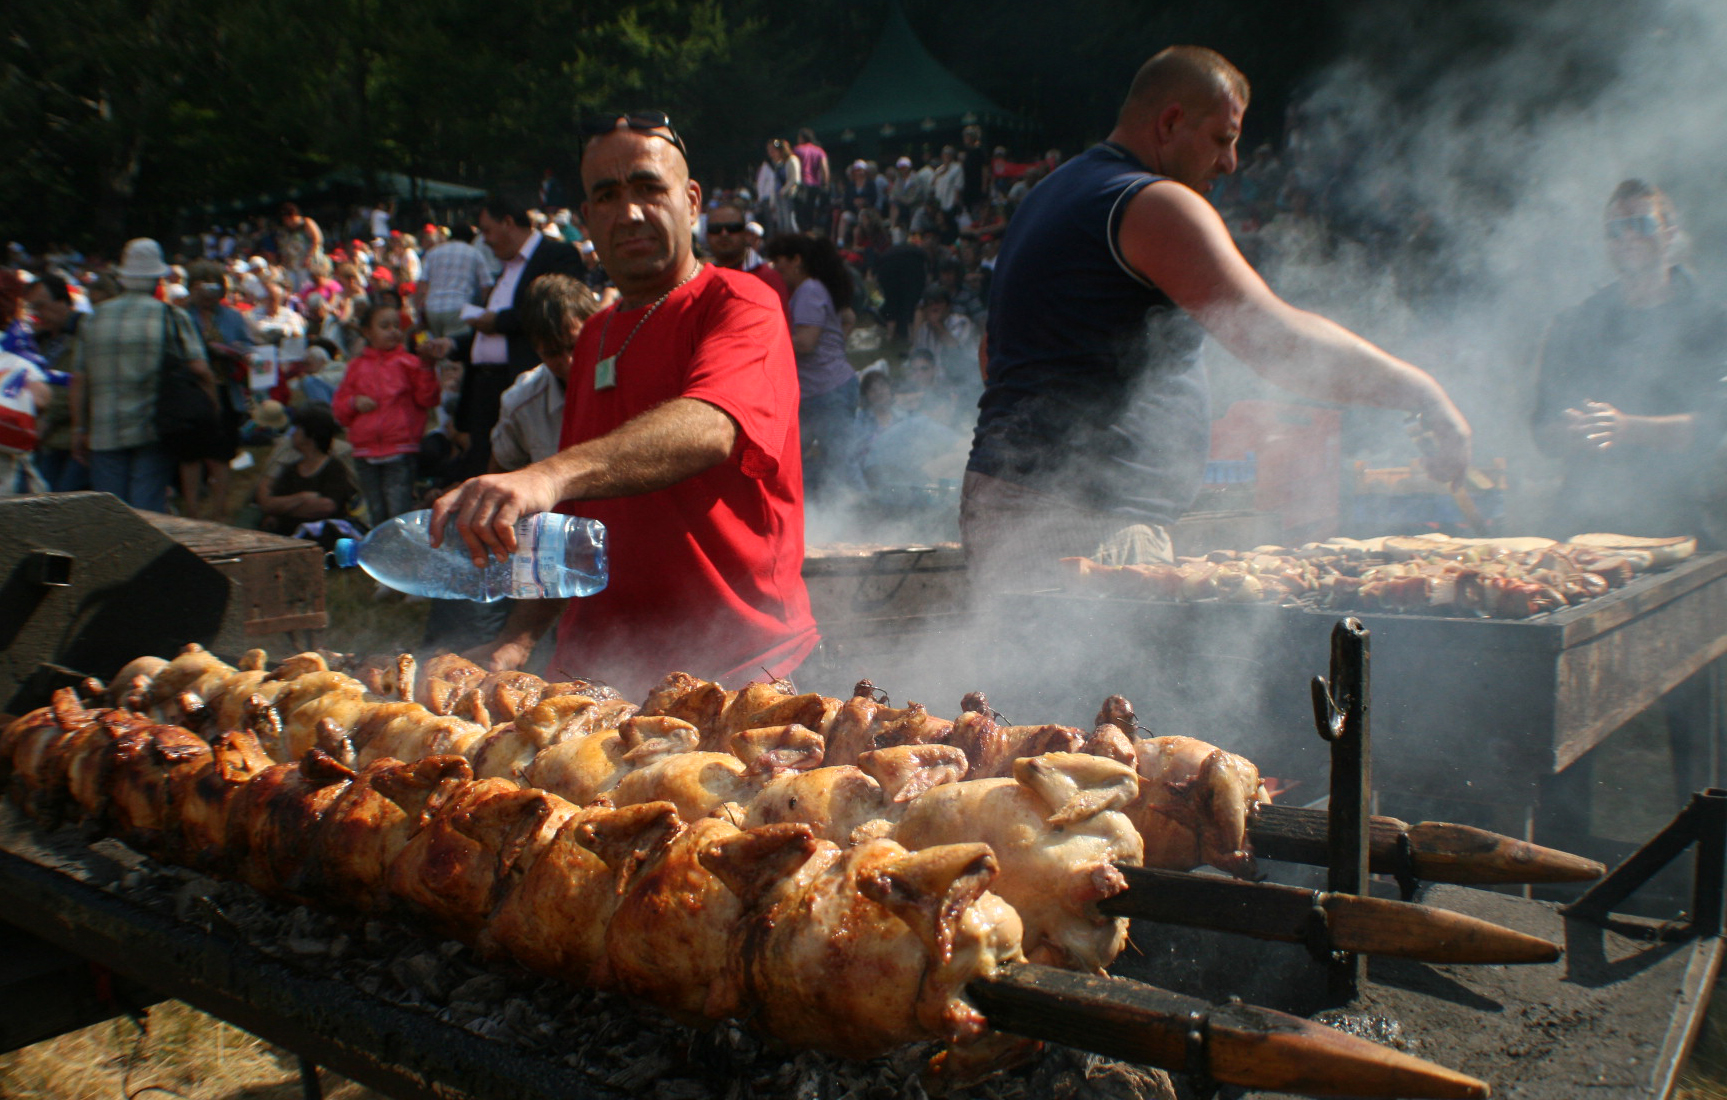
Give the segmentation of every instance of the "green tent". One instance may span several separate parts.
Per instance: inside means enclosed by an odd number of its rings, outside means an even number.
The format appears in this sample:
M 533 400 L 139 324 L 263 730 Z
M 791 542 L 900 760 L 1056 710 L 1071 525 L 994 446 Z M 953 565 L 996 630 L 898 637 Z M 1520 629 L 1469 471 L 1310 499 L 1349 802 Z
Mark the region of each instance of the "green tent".
M 918 38 L 897 3 L 891 5 L 879 42 L 851 87 L 834 107 L 809 125 L 823 140 L 874 148 L 885 142 L 931 137 L 975 123 L 991 128 L 1023 128 L 1026 123 L 962 81 L 932 56 Z

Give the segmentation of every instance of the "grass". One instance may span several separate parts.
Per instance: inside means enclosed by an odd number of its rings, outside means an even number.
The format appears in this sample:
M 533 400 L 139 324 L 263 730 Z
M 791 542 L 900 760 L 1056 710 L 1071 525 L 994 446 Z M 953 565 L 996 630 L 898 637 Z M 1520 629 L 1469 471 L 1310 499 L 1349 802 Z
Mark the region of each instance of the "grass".
M 122 1017 L 72 1032 L 0 1057 L 0 1095 L 12 1100 L 168 1100 L 297 1100 L 302 1094 L 298 1059 L 291 1053 L 180 1002 L 168 1001 L 148 1010 L 143 1031 L 129 1018 Z M 330 1100 L 383 1100 L 382 1095 L 327 1071 L 319 1071 L 324 1094 Z

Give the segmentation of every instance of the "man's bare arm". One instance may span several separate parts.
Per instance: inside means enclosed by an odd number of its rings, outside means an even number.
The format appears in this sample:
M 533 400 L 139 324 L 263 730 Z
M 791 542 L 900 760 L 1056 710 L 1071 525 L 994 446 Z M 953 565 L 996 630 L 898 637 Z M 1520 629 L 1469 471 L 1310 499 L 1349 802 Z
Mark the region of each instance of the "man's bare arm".
M 431 519 L 433 538 L 440 541 L 446 517 L 454 517 L 457 529 L 480 568 L 488 551 L 502 561 L 515 549 L 513 525 L 519 517 L 546 511 L 565 500 L 605 499 L 653 492 L 675 484 L 728 460 L 737 441 L 738 427 L 731 417 L 714 405 L 694 398 L 676 398 L 645 412 L 603 436 L 565 449 L 549 458 L 516 471 L 473 478 L 438 498 Z
M 1444 481 L 1460 477 L 1468 462 L 1470 427 L 1440 385 L 1426 372 L 1389 354 L 1326 318 L 1289 305 L 1273 293 L 1237 250 L 1217 212 L 1198 193 L 1172 180 L 1147 185 L 1131 202 L 1122 223 L 1119 244 L 1126 262 L 1200 322 L 1219 343 L 1267 380 L 1304 396 L 1337 402 L 1400 409 L 1419 414 L 1437 449 L 1429 460 L 1432 473 Z

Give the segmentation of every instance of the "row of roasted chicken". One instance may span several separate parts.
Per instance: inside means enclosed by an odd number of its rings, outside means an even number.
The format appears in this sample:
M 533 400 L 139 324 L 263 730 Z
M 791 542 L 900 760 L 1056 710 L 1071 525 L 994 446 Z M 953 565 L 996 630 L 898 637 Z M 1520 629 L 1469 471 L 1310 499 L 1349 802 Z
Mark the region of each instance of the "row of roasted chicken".
M 583 807 L 501 778 L 475 780 L 465 758 L 444 753 L 409 763 L 381 758 L 355 772 L 314 747 L 297 763 L 272 763 L 250 731 L 227 731 L 211 741 L 127 711 L 85 707 L 65 688 L 49 710 L 26 715 L 4 731 L 9 790 L 26 812 L 45 822 L 80 816 L 158 857 L 240 879 L 279 900 L 359 912 L 395 914 L 539 973 L 640 998 L 691 1024 L 737 1018 L 788 1043 L 868 1058 L 909 1041 L 945 1040 L 935 1071 L 962 1082 L 1029 1051 L 1031 1043 L 994 1033 L 964 994 L 966 983 L 1022 958 L 1022 922 L 1013 908 L 989 890 L 998 863 L 985 843 L 939 845 L 914 852 L 886 837 L 842 847 L 795 823 L 744 830 L 720 816 L 686 822 L 668 801 Z
M 1187 869 L 1205 861 L 1241 873 L 1252 869 L 1245 835 L 1248 813 L 1265 796 L 1251 762 L 1190 738 L 1138 738 L 1131 708 L 1118 697 L 1109 700 L 1089 736 L 1069 726 L 1007 726 L 976 696 L 955 722 L 933 718 L 922 707 L 890 708 L 862 686 L 850 700 L 786 694 L 784 685 L 751 685 L 735 693 L 678 673 L 665 679 L 638 715 L 619 701 L 598 702 L 587 696 L 551 696 L 494 728 L 451 738 L 448 716 L 432 715 L 422 704 L 376 699 L 350 679 L 301 654 L 280 666 L 273 681 L 224 667 L 200 650 L 190 650 L 114 686 L 135 705 L 180 710 L 204 719 L 206 737 L 246 727 L 273 761 L 297 760 L 312 748 L 356 770 L 380 759 L 412 760 L 454 752 L 465 756 L 480 778 L 506 778 L 580 806 L 603 798 L 618 806 L 668 800 L 689 821 L 716 814 L 742 828 L 795 822 L 842 846 L 890 834 L 909 848 L 968 842 L 990 843 L 1004 869 L 996 888 L 1025 918 L 1027 951 L 1035 961 L 1095 971 L 1107 965 L 1125 942 L 1126 922 L 1099 914 L 1096 902 L 1125 888 L 1117 864 Z M 236 682 L 254 688 L 240 722 L 211 722 Z M 398 661 L 395 693 L 412 693 L 413 662 Z M 192 682 L 210 701 L 181 688 L 194 668 L 202 668 Z

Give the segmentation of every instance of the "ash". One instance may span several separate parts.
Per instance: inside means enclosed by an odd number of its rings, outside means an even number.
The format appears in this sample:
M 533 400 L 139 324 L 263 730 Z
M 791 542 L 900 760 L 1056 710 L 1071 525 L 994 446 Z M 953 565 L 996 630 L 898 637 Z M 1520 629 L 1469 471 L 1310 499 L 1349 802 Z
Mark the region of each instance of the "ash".
M 489 962 L 461 942 L 432 940 L 390 920 L 342 916 L 268 900 L 244 885 L 157 862 L 109 839 L 69 826 L 46 838 L 57 869 L 91 882 L 88 856 L 94 853 L 124 869 L 103 888 L 141 906 L 251 947 L 311 974 L 338 979 L 365 994 L 533 1055 L 561 1062 L 589 1078 L 599 1093 L 659 1100 L 921 1100 L 927 1095 L 919 1075 L 938 1045 L 913 1044 L 866 1063 L 809 1051 L 794 1051 L 728 1022 L 706 1031 L 689 1029 L 626 999 L 533 975 L 507 962 Z M 983 1100 L 1176 1100 L 1169 1078 L 1159 1071 L 1047 1043 L 1039 1057 L 950 1096 Z
M 1314 1021 L 1348 1033 L 1400 1051 L 1409 1052 L 1414 1044 L 1404 1034 L 1402 1024 L 1398 1021 L 1382 1015 L 1353 1013 L 1342 1010 L 1326 1010 L 1313 1015 Z

